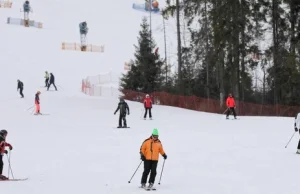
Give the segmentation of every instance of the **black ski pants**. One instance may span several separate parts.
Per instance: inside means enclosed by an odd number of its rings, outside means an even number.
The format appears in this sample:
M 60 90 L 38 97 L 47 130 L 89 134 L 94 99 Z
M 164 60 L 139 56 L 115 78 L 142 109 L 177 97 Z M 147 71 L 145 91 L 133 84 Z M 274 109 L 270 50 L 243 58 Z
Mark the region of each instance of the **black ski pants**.
M 48 87 L 49 78 L 46 78 L 45 81 L 45 87 Z
M 3 155 L 0 155 L 0 175 L 2 175 L 4 163 L 3 165 Z
M 53 85 L 55 88 L 56 91 L 57 89 L 57 88 L 54 82 L 52 82 L 48 84 L 48 86 L 47 90 L 49 90 L 50 87 L 53 83 Z
M 119 117 L 119 125 L 120 127 L 124 126 L 127 127 L 126 114 L 127 113 L 123 114 L 120 114 Z M 122 125 L 122 120 L 123 122 L 124 125 Z
M 232 111 L 233 114 L 235 118 L 236 116 L 235 108 L 234 107 L 229 107 L 231 108 L 228 108 L 226 117 L 227 115 L 227 118 Z
M 21 88 L 20 87 L 19 92 L 22 98 L 24 97 L 23 92 L 23 88 Z
M 145 111 L 144 118 L 148 117 L 147 116 L 148 110 L 149 112 L 149 117 L 152 118 L 152 116 L 151 109 L 153 108 L 145 108 Z
M 158 161 L 146 160 L 144 162 L 144 171 L 142 175 L 141 184 L 146 184 L 148 176 L 151 170 L 151 172 L 150 177 L 148 183 L 153 183 L 154 185 L 156 175 L 157 173 L 156 168 L 157 170 L 157 167 Z
M 300 138 L 299 140 L 297 149 L 300 149 Z

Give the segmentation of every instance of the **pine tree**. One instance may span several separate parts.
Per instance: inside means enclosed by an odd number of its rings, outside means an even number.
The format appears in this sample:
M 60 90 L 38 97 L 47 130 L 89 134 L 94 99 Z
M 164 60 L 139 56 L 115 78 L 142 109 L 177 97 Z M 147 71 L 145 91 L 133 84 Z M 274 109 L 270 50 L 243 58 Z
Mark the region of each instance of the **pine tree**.
M 162 67 L 163 63 L 160 59 L 158 52 L 153 52 L 155 48 L 155 43 L 152 37 L 151 38 L 151 33 L 149 29 L 149 25 L 145 16 L 142 21 L 141 28 L 138 39 L 138 46 L 135 45 L 135 60 L 131 60 L 131 70 L 121 78 L 121 90 L 132 90 L 146 93 L 150 93 L 156 91 L 160 91 L 161 89 L 163 79 L 162 74 Z

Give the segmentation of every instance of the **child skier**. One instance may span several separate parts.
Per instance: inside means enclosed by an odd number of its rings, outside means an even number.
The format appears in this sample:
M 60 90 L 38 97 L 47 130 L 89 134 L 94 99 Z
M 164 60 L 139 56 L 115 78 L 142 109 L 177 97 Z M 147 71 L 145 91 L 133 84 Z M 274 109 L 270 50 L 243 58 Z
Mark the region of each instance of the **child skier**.
M 146 119 L 148 111 L 149 111 L 149 115 L 150 119 L 152 119 L 152 115 L 151 111 L 152 107 L 152 101 L 149 95 L 150 94 L 146 94 L 146 98 L 144 100 L 144 109 L 145 107 L 144 119 Z
M 36 110 L 35 115 L 40 115 L 41 114 L 40 111 L 40 101 L 39 96 L 41 93 L 42 92 L 38 91 L 37 92 L 35 95 L 35 102 Z
M 0 131 L 0 180 L 8 180 L 8 178 L 2 175 L 3 171 L 3 165 L 4 167 L 3 159 L 3 155 L 8 153 L 8 151 L 4 149 L 6 148 L 4 147 L 9 147 L 10 150 L 14 149 L 13 148 L 10 144 L 5 141 L 8 134 L 8 132 L 4 129 Z

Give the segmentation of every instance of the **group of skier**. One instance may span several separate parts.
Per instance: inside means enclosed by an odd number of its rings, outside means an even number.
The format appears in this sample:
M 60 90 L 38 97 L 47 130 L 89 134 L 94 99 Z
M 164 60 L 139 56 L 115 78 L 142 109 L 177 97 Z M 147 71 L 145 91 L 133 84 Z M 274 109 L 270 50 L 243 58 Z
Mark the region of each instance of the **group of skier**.
M 45 86 L 47 89 L 48 92 L 50 87 L 52 84 L 57 92 L 57 88 L 55 84 L 55 78 L 53 74 L 54 73 L 50 73 L 49 75 L 48 71 L 45 71 Z M 35 115 L 40 115 L 40 101 L 39 96 L 41 93 L 42 92 L 38 91 L 37 92 L 35 95 L 35 101 L 34 99 L 35 107 Z M 18 79 L 17 82 L 17 92 L 18 90 L 22 98 L 24 98 L 23 90 L 24 88 L 24 83 Z
M 119 118 L 119 123 L 118 128 L 127 128 L 126 114 L 127 115 L 131 114 L 130 113 L 128 104 L 127 104 L 123 98 L 120 98 L 120 102 L 118 104 L 117 108 L 114 113 L 115 114 L 119 111 L 120 111 Z M 152 101 L 149 95 L 150 94 L 146 94 L 146 96 L 144 100 L 144 109 L 145 107 L 144 119 L 148 118 L 147 117 L 148 111 L 149 113 L 149 118 L 152 119 L 152 115 L 151 111 L 152 107 Z M 123 126 L 122 124 L 123 122 Z
M 140 155 L 141 159 L 144 163 L 144 169 L 141 180 L 141 188 L 144 188 L 148 190 L 152 189 L 156 189 L 153 187 L 155 180 L 155 179 L 157 172 L 157 166 L 159 158 L 159 154 L 161 154 L 165 160 L 166 158 L 167 160 L 167 156 L 164 150 L 161 142 L 158 137 L 159 137 L 158 131 L 155 127 L 152 132 L 151 136 L 145 140 L 142 144 L 140 148 Z M 119 111 L 120 111 L 119 118 L 119 124 L 118 128 L 127 128 L 126 114 L 127 115 L 131 114 L 130 113 L 129 107 L 128 105 L 122 97 L 119 102 L 117 108 L 114 113 L 115 114 Z M 148 118 L 147 117 L 148 111 L 149 113 L 149 118 L 152 119 L 152 115 L 151 111 L 152 107 L 152 101 L 149 95 L 150 94 L 147 94 L 143 102 L 144 102 L 145 113 L 144 114 L 144 119 Z M 150 177 L 148 181 L 149 185 L 145 186 L 150 172 Z M 122 120 L 123 122 L 123 127 L 122 124 Z

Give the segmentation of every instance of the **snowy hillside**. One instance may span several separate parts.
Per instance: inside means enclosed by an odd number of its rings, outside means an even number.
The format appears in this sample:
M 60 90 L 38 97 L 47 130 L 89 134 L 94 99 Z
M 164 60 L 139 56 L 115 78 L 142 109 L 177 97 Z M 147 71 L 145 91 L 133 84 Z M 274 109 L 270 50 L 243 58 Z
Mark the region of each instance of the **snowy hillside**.
M 30 178 L 26 181 L 18 182 L 0 182 L 1 194 L 63 194 L 67 193 L 78 194 L 132 194 L 146 192 L 138 188 L 143 168 L 140 167 L 129 185 L 128 181 L 140 162 L 139 150 L 142 142 L 149 137 L 153 128 L 158 128 L 161 141 L 168 156 L 166 160 L 160 186 L 158 185 L 163 161 L 161 156 L 157 170 L 156 182 L 157 192 L 165 194 L 197 194 L 201 193 L 212 194 L 268 194 L 298 194 L 299 156 L 295 154 L 298 137 L 295 136 L 288 148 L 284 148 L 293 132 L 293 118 L 242 117 L 238 120 L 225 120 L 225 116 L 198 112 L 163 106 L 154 106 L 153 111 L 154 120 L 141 120 L 143 106 L 139 103 L 129 102 L 130 114 L 127 118 L 130 129 L 117 129 L 118 115 L 113 115 L 119 99 L 108 97 L 90 97 L 80 92 L 82 78 L 108 71 L 119 73 L 123 71 L 123 63 L 132 56 L 143 13 L 135 11 L 131 8 L 133 1 L 125 0 L 119 2 L 99 0 L 98 1 L 58 0 L 31 1 L 34 12 L 31 18 L 44 23 L 44 28 L 40 29 L 4 24 L 7 17 L 22 17 L 20 10 L 23 1 L 13 1 L 13 9 L 0 9 L 0 86 L 1 90 L 0 99 L 0 129 L 7 129 L 9 133 L 7 139 L 14 147 L 11 153 L 11 164 L 15 178 Z M 78 22 L 87 20 L 90 28 L 88 39 L 89 43 L 105 45 L 105 53 L 89 53 L 62 51 L 60 46 L 62 41 L 79 41 Z M 47 70 L 56 76 L 57 91 L 52 90 L 48 91 L 44 88 L 44 73 Z M 33 116 L 30 107 L 34 105 L 34 96 L 37 90 L 41 90 L 41 112 L 49 115 Z M 21 99 L 17 91 L 17 79 L 23 80 L 25 98 Z M 8 165 L 6 156 L 4 156 L 4 175 L 8 174 Z

